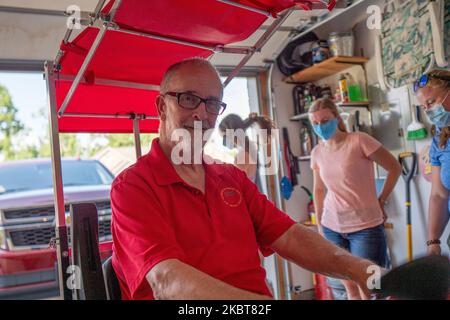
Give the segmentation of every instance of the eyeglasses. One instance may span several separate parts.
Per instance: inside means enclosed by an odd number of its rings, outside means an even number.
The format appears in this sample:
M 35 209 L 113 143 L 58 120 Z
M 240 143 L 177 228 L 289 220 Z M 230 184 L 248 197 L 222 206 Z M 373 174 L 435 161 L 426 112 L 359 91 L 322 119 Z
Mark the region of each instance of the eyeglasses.
M 206 112 L 211 114 L 218 115 L 222 114 L 226 108 L 226 103 L 215 99 L 204 99 L 196 95 L 189 93 L 183 92 L 179 93 L 175 92 L 168 92 L 164 95 L 169 95 L 177 98 L 177 101 L 180 106 L 186 109 L 193 110 L 197 108 L 204 101 L 206 108 Z
M 443 76 L 435 74 L 423 74 L 418 80 L 414 82 L 414 92 L 417 92 L 419 88 L 421 88 L 425 87 L 428 83 L 429 79 L 432 78 L 448 81 L 450 81 L 450 77 L 448 76 Z

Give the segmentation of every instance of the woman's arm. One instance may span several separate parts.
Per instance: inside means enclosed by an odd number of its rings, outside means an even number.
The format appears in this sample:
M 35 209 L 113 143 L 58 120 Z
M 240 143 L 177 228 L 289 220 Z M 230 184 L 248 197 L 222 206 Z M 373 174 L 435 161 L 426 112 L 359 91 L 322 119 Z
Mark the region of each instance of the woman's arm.
M 316 217 L 316 221 L 318 228 L 320 234 L 323 234 L 321 225 L 320 223 L 323 211 L 324 203 L 325 196 L 327 191 L 326 187 L 323 181 L 320 176 L 320 172 L 319 169 L 314 169 L 313 172 L 314 186 L 313 190 L 314 204 Z
M 401 173 L 402 169 L 400 164 L 397 160 L 388 150 L 381 146 L 373 153 L 368 158 L 373 161 L 385 169 L 388 173 L 387 177 L 385 182 L 381 193 L 379 197 L 379 201 L 384 215 L 384 204 L 386 200 L 392 192 Z
M 432 188 L 429 201 L 428 224 L 428 240 L 440 239 L 449 220 L 448 204 L 449 192 L 442 184 L 440 176 L 440 172 L 441 168 L 438 166 L 432 166 Z M 440 244 L 434 244 L 429 246 L 428 247 L 428 254 L 440 254 Z

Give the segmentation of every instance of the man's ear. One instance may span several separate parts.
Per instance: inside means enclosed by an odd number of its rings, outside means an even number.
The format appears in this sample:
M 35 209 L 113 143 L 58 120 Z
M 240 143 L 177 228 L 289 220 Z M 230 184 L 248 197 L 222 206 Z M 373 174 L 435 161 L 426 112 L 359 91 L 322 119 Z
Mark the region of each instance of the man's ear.
M 156 97 L 156 106 L 157 110 L 160 120 L 165 120 L 166 118 L 166 106 L 164 98 L 164 96 L 160 94 Z

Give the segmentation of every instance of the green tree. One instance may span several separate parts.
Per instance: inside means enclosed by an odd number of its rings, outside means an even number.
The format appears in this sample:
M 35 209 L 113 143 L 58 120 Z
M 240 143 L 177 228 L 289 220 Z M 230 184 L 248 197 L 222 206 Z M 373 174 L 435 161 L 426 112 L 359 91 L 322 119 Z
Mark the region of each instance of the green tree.
M 33 136 L 31 129 L 26 127 L 15 136 L 14 141 L 14 156 L 12 160 L 26 159 L 35 158 L 39 157 L 39 152 L 40 144 L 32 143 L 36 141 L 33 139 L 28 139 Z M 34 140 L 34 141 L 30 141 L 30 140 Z
M 131 134 L 107 134 L 106 137 L 108 141 L 108 146 L 114 148 L 122 147 L 126 146 L 130 146 L 134 145 L 134 136 Z
M 83 152 L 80 147 L 77 138 L 76 134 L 70 133 L 71 134 L 67 133 L 63 134 L 60 134 L 60 138 L 61 156 L 64 157 L 71 157 L 80 156 Z
M 26 145 L 26 146 L 19 148 L 15 153 L 14 159 L 28 159 L 40 157 L 40 151 L 38 147 L 34 145 Z
M 4 86 L 0 85 L 0 152 L 6 160 L 14 159 L 15 155 L 12 140 L 13 136 L 21 131 L 24 127 L 22 123 L 16 118 L 18 110 L 14 106 L 10 95 L 8 91 Z
M 39 138 L 39 142 L 37 147 L 33 145 L 27 145 L 19 149 L 18 155 L 17 159 L 30 158 L 40 157 L 47 158 L 51 156 L 51 150 L 49 134 L 49 126 L 48 121 L 45 121 L 42 130 L 43 134 Z M 81 156 L 85 153 L 82 147 L 81 147 L 76 134 L 72 133 L 62 133 L 59 135 L 61 155 L 63 157 L 74 157 Z M 37 118 L 41 118 L 46 120 L 48 116 L 48 112 L 46 107 L 41 107 L 33 116 Z
M 76 134 L 70 133 L 64 133 L 59 135 L 60 143 L 60 147 L 61 157 L 77 157 L 83 155 L 84 151 L 80 145 L 78 140 Z M 37 148 L 37 156 L 47 158 L 51 156 L 51 149 L 49 136 L 48 132 L 45 137 L 39 139 L 40 143 L 39 144 L 39 148 Z M 30 146 L 31 150 L 26 151 L 31 154 L 34 149 Z M 26 152 L 23 153 L 26 154 Z

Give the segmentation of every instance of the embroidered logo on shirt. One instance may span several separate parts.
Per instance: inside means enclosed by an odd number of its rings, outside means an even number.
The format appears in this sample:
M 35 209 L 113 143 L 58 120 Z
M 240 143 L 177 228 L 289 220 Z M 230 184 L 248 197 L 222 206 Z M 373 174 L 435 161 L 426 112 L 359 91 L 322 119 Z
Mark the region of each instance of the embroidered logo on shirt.
M 231 207 L 235 207 L 239 206 L 242 200 L 242 196 L 240 191 L 234 188 L 230 187 L 227 187 L 222 189 L 221 194 L 222 199 L 224 203 Z

